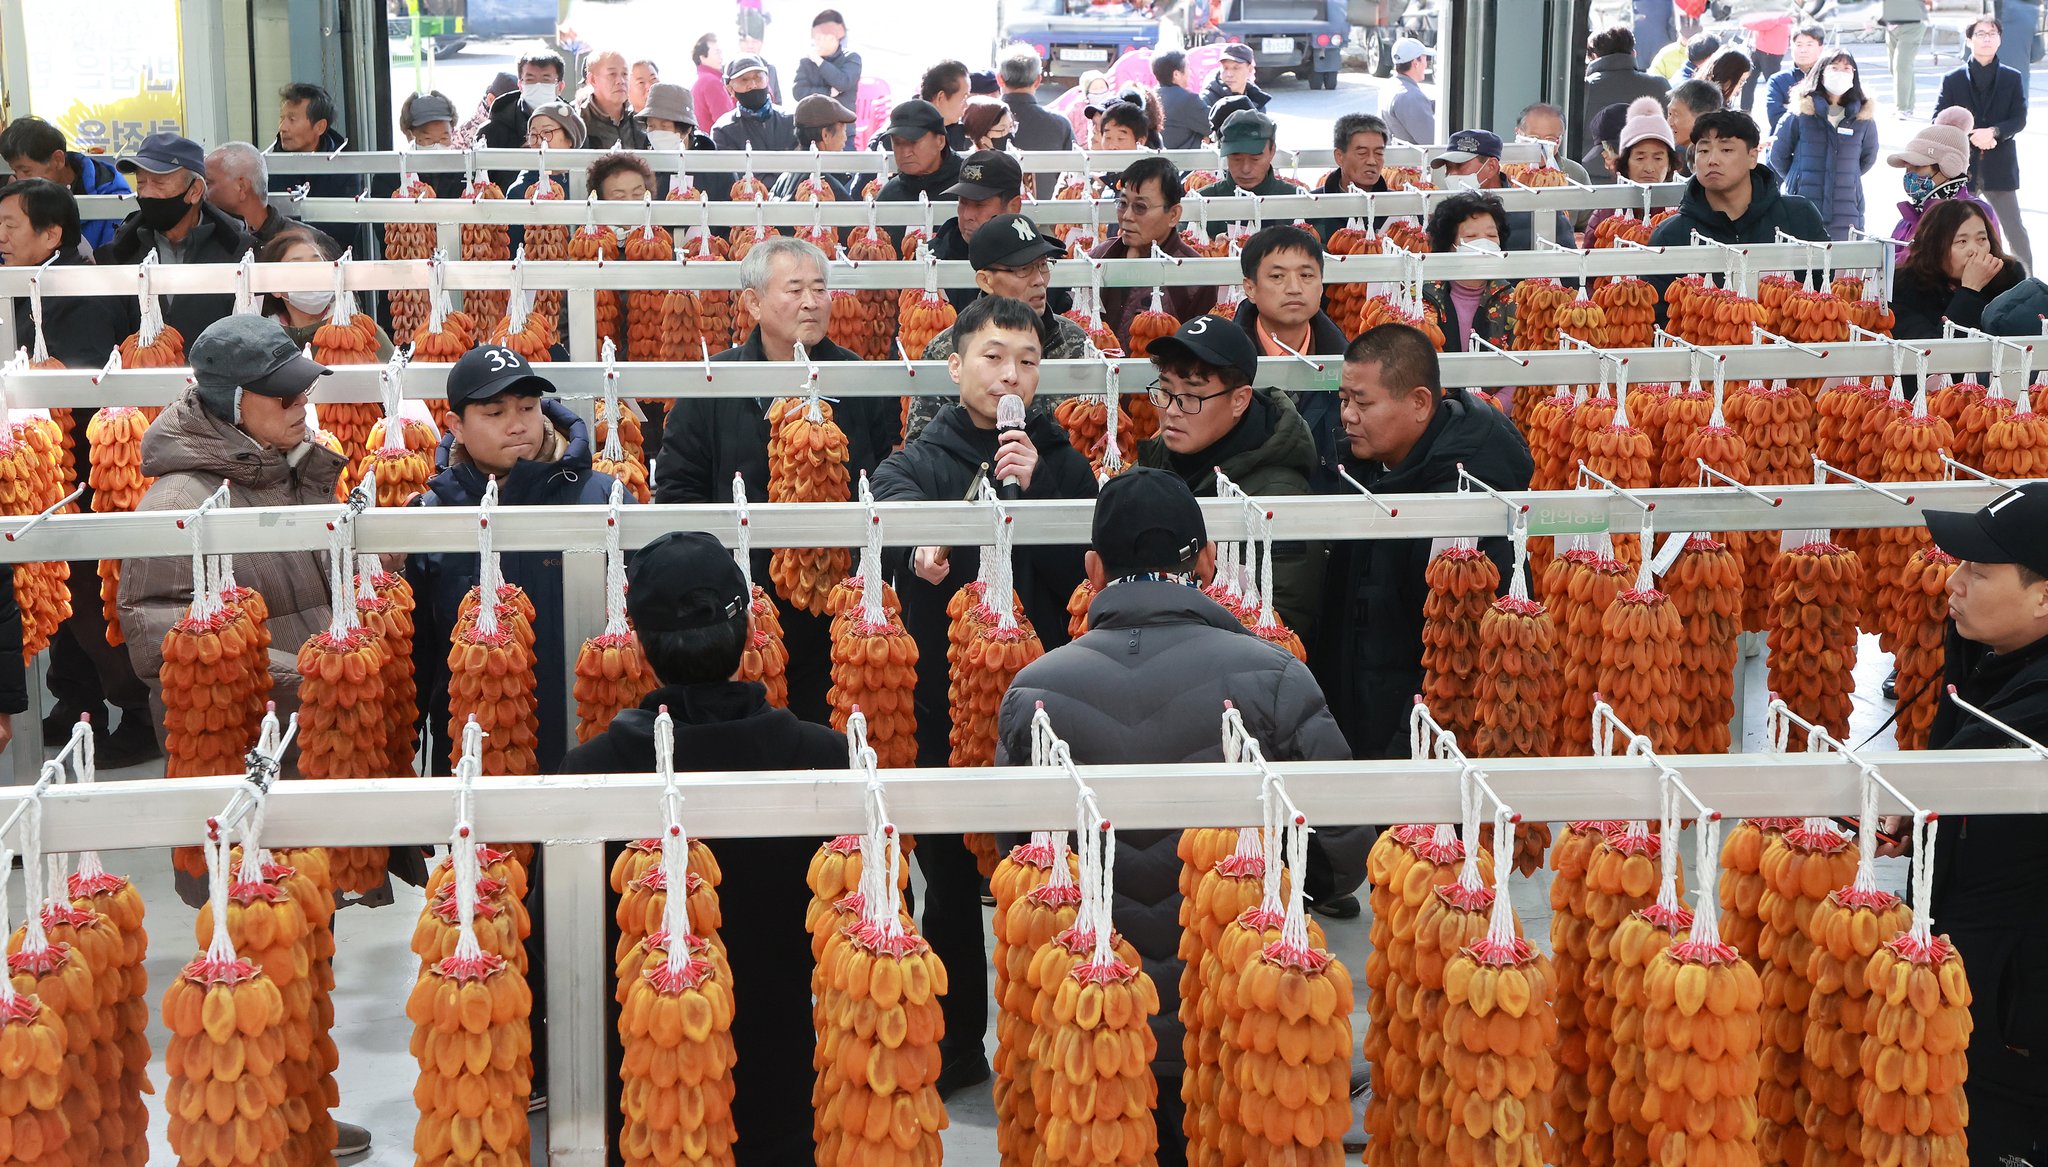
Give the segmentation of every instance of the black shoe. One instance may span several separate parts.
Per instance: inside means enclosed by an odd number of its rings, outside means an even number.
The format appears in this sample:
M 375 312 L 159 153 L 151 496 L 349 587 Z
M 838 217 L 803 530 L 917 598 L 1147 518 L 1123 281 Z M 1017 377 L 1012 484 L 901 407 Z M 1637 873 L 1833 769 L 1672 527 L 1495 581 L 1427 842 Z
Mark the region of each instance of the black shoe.
M 371 1146 L 371 1135 L 367 1129 L 357 1125 L 345 1122 L 337 1122 L 337 1143 L 332 1152 L 337 1159 L 367 1153 Z
M 1895 666 L 1888 674 L 1881 686 L 1881 694 L 1883 699 L 1896 702 L 1897 698 L 1896 683 L 1898 674 Z
M 942 1101 L 960 1090 L 987 1082 L 992 1075 L 988 1059 L 978 1051 L 944 1063 L 934 1084 Z
M 1358 918 L 1361 914 L 1362 909 L 1356 895 L 1347 895 L 1314 902 L 1309 905 L 1310 909 L 1320 915 L 1337 920 L 1348 920 Z
M 163 753 L 156 739 L 154 728 L 145 712 L 124 710 L 119 724 L 97 747 L 95 762 L 99 768 L 118 769 L 161 758 Z
M 104 702 L 95 708 L 83 709 L 60 700 L 42 720 L 42 733 L 46 744 L 59 747 L 68 742 L 75 726 L 83 713 L 90 713 L 95 734 L 103 739 L 108 723 Z

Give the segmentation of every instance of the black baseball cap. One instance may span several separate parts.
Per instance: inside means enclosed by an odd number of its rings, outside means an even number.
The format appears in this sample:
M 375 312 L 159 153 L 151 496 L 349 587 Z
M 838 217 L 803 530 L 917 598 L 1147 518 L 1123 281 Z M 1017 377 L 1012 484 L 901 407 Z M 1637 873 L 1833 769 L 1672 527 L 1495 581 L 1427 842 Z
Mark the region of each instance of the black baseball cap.
M 2017 486 L 1975 512 L 1931 510 L 1922 511 L 1934 542 L 1942 551 L 1958 559 L 1988 564 L 2013 563 L 2048 577 L 2048 482 L 2038 481 Z
M 627 610 L 636 631 L 642 634 L 711 628 L 732 620 L 748 607 L 751 599 L 747 583 L 731 551 L 706 532 L 668 532 L 648 543 L 632 556 L 627 572 Z
M 548 379 L 535 372 L 530 362 L 516 351 L 502 345 L 485 345 L 473 348 L 464 354 L 453 364 L 447 376 L 444 395 L 451 409 L 458 410 L 467 403 L 485 401 L 511 391 L 520 391 L 525 395 L 546 396 L 555 390 Z
M 917 140 L 929 134 L 943 134 L 947 131 L 944 116 L 933 103 L 919 99 L 912 99 L 898 104 L 892 110 L 885 132 L 893 139 L 900 137 L 906 141 Z
M 1208 541 L 1202 512 L 1190 488 L 1178 475 L 1156 468 L 1136 467 L 1106 481 L 1099 491 L 1092 522 L 1092 548 L 1102 561 L 1106 579 L 1114 580 L 1145 572 L 1182 572 L 1191 565 Z
M 1251 48 L 1247 44 L 1233 42 L 1223 46 L 1219 57 L 1246 64 L 1255 64 L 1255 57 Z
M 214 322 L 201 331 L 190 346 L 188 357 L 196 385 L 201 389 L 229 393 L 236 389 L 286 401 L 310 389 L 316 380 L 332 371 L 307 357 L 276 320 L 268 317 L 235 313 Z
M 1055 239 L 1043 235 L 1033 220 L 1023 214 L 1004 214 L 993 217 L 981 225 L 969 242 L 969 260 L 971 268 L 978 271 L 996 267 L 1024 267 L 1044 257 L 1055 257 L 1065 254 L 1065 247 Z
M 1155 361 L 1188 358 L 1219 368 L 1236 368 L 1250 382 L 1257 381 L 1258 353 L 1249 334 L 1234 322 L 1212 315 L 1202 315 L 1186 321 L 1173 336 L 1152 341 L 1148 352 Z
M 959 181 L 942 193 L 942 197 L 976 200 L 995 198 L 1009 199 L 1021 196 L 1023 176 L 1021 168 L 1015 158 L 1002 151 L 980 150 L 968 156 L 962 164 Z

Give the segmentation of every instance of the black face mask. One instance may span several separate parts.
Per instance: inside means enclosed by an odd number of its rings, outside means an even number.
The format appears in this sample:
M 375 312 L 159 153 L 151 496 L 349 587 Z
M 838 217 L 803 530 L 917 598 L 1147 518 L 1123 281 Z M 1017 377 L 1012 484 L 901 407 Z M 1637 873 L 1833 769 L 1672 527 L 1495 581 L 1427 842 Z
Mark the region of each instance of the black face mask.
M 998 152 L 1007 152 L 1010 144 L 1010 139 L 1007 135 L 1001 138 L 991 139 L 990 148 Z
M 177 196 L 163 197 L 137 196 L 139 224 L 155 232 L 162 232 L 174 227 L 184 218 L 191 208 L 184 196 L 190 192 L 192 184 L 188 183 L 188 187 Z
M 770 95 L 765 88 L 760 88 L 736 94 L 736 100 L 741 107 L 750 112 L 758 112 L 765 108 L 769 105 Z

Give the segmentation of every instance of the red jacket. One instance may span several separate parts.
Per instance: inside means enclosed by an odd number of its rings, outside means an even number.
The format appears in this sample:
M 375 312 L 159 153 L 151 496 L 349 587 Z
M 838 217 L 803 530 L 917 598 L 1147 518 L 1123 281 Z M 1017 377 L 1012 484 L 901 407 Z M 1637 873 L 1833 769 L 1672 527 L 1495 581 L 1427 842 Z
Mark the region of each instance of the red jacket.
M 735 107 L 736 103 L 726 87 L 721 71 L 699 63 L 697 70 L 697 78 L 692 87 L 693 111 L 699 128 L 706 132 L 721 117 Z
M 1130 346 L 1130 328 L 1135 316 L 1151 307 L 1152 289 L 1148 287 L 1103 287 L 1102 323 L 1113 330 L 1127 352 Z M 1214 286 L 1168 286 L 1163 289 L 1165 310 L 1184 323 L 1209 311 L 1216 303 L 1218 288 Z M 1120 238 L 1113 237 L 1090 252 L 1093 258 L 1111 259 L 1131 258 Z M 1172 238 L 1161 247 L 1167 254 L 1194 259 L 1199 256 L 1176 231 Z

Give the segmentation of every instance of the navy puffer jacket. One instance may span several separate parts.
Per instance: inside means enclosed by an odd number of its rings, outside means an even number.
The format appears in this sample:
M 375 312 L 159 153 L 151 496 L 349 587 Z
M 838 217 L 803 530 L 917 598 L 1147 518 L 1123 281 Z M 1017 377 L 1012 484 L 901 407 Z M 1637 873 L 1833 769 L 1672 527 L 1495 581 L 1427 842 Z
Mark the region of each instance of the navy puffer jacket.
M 480 557 L 472 551 L 410 555 L 406 572 L 415 594 L 415 666 L 420 700 L 432 737 L 430 760 L 436 773 L 451 773 L 448 725 L 448 650 L 462 599 L 477 583 Z M 522 587 L 534 605 L 539 764 L 542 773 L 556 773 L 567 748 L 568 716 L 563 616 L 568 601 L 562 579 L 563 554 L 559 551 L 500 552 L 501 569 L 506 582 Z M 593 448 L 588 424 L 565 405 L 543 398 L 542 412 L 559 434 L 560 457 L 547 461 L 520 460 L 499 482 L 499 505 L 608 505 L 613 478 L 592 468 Z M 438 470 L 414 506 L 479 506 L 487 484 L 486 476 L 455 448 L 451 434 L 445 434 L 436 455 Z
M 1844 115 L 1838 125 L 1830 120 L 1827 109 L 1817 105 L 1811 89 L 1797 89 L 1786 117 L 1779 124 L 1771 152 L 1771 164 L 1783 178 L 1786 192 L 1806 197 L 1819 210 L 1832 240 L 1847 241 L 1852 230 L 1863 228 L 1865 220 L 1863 177 L 1878 159 L 1879 139 L 1873 104 L 1849 99 L 1843 105 Z

